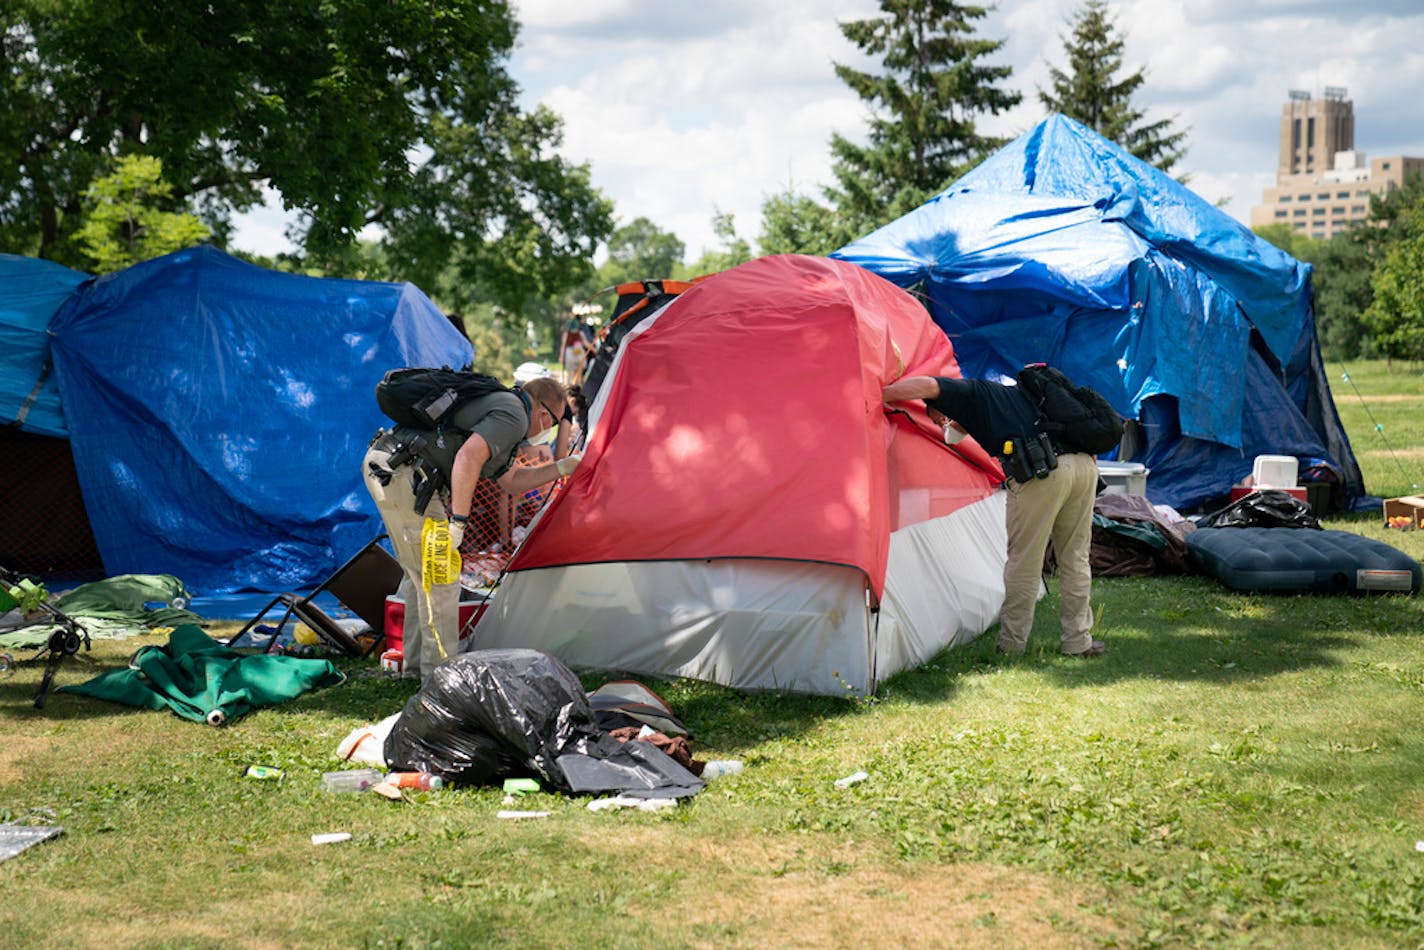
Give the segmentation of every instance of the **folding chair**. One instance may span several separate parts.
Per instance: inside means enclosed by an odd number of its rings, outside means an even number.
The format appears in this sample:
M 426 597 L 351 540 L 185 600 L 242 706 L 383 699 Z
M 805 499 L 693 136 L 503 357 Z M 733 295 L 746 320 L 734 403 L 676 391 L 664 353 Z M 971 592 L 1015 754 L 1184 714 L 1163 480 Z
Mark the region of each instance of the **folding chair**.
M 403 576 L 401 565 L 379 544 L 387 535 L 377 536 L 354 555 L 321 584 L 305 596 L 289 592 L 274 597 L 229 643 L 235 642 L 255 626 L 278 604 L 284 605 L 285 611 L 266 647 L 270 652 L 290 617 L 294 616 L 309 627 L 332 648 L 351 656 L 368 656 L 383 642 L 386 598 L 397 591 Z M 324 592 L 328 592 L 369 626 L 375 635 L 369 646 L 364 648 L 336 621 L 313 601 Z
M 51 625 L 52 631 L 32 660 L 48 655 L 42 679 L 34 701 L 34 708 L 42 709 L 60 663 L 65 656 L 77 654 L 82 647 L 87 650 L 92 648 L 90 635 L 82 624 L 71 618 L 48 602 L 48 593 L 43 593 L 43 599 L 36 606 L 31 617 L 0 628 L 0 633 L 12 633 L 32 626 Z M 31 581 L 0 566 L 0 614 L 5 614 L 21 605 L 18 592 Z M 8 654 L 3 654 L 7 668 L 13 661 Z

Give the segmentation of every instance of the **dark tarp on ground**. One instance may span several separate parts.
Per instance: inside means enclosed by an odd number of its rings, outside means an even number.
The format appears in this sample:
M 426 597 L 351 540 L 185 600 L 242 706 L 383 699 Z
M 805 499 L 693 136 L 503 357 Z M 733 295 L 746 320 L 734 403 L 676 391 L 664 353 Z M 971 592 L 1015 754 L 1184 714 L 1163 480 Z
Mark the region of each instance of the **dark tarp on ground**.
M 1185 512 L 1229 494 L 1261 453 L 1295 456 L 1303 473 L 1339 484 L 1333 501 L 1348 506 L 1371 504 L 1326 383 L 1315 331 L 1308 266 L 1290 257 L 1166 175 L 1071 119 L 1055 114 L 1022 135 L 926 204 L 830 256 L 859 264 L 905 287 L 921 287 L 932 317 L 950 338 L 966 377 L 1013 376 L 1023 364 L 1042 360 L 1063 369 L 1076 382 L 1101 391 L 1126 418 L 1139 418 L 1145 427 L 1149 498 Z

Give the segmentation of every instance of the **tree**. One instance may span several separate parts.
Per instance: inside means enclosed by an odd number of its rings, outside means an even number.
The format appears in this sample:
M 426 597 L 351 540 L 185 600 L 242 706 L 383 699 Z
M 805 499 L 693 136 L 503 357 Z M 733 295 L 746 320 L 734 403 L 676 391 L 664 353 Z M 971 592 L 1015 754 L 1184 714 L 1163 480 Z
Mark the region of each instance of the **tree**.
M 598 271 L 600 288 L 634 280 L 666 278 L 674 274 L 682 265 L 686 249 L 684 243 L 673 233 L 663 231 L 648 218 L 641 216 L 614 231 L 608 242 L 608 259 Z
M 1424 358 L 1424 203 L 1418 203 L 1397 213 L 1391 228 L 1399 232 L 1373 270 L 1371 281 L 1373 300 L 1363 315 L 1363 322 L 1372 335 L 1374 347 L 1388 357 L 1418 361 Z
M 996 86 L 1011 75 L 1011 67 L 985 65 L 983 59 L 1001 50 L 1004 41 L 975 39 L 973 22 L 987 16 L 988 7 L 941 0 L 879 0 L 884 16 L 840 24 L 841 32 L 864 53 L 880 57 L 883 74 L 864 72 L 843 64 L 835 64 L 836 75 L 870 106 L 872 115 L 866 144 L 859 145 L 836 133 L 831 140 L 836 186 L 826 192 L 836 210 L 835 246 L 847 243 L 920 205 L 1004 143 L 1001 139 L 981 135 L 974 120 L 980 115 L 1004 112 L 1021 102 L 1021 95 Z
M 814 255 L 825 255 L 841 246 L 835 239 L 837 231 L 834 219 L 834 211 L 808 196 L 795 193 L 789 188 L 765 199 L 762 206 L 762 229 L 758 242 L 760 253 L 764 255 L 791 253 Z
M 714 233 L 722 243 L 722 248 L 705 250 L 702 255 L 687 268 L 690 277 L 715 273 L 732 268 L 750 260 L 752 256 L 750 244 L 736 233 L 734 222 L 734 215 L 714 209 L 712 221 Z
M 1371 197 L 1368 217 L 1323 243 L 1317 242 L 1318 252 L 1309 260 L 1315 267 L 1312 277 L 1317 325 L 1323 354 L 1334 359 L 1351 359 L 1370 354 L 1378 348 L 1364 316 L 1374 301 L 1374 275 L 1395 244 L 1411 237 L 1418 226 L 1419 215 L 1410 211 L 1424 206 L 1424 180 L 1413 174 L 1407 177 L 1402 187 Z
M 76 237 L 96 273 L 107 273 L 202 242 L 211 234 L 208 227 L 192 215 L 162 209 L 172 192 L 172 186 L 162 179 L 162 163 L 156 158 L 134 154 L 118 158 L 113 173 L 96 180 L 86 193 L 91 207 Z
M 1173 119 L 1144 122 L 1145 112 L 1133 106 L 1131 99 L 1145 81 L 1144 68 L 1119 79 L 1118 75 L 1123 66 L 1123 40 L 1116 34 L 1116 24 L 1109 14 L 1105 0 L 1086 0 L 1073 16 L 1073 36 L 1062 38 L 1068 58 L 1069 73 L 1051 66 L 1052 92 L 1039 91 L 1039 100 L 1047 108 L 1072 118 L 1128 150 L 1133 155 L 1165 172 L 1171 169 L 1185 153 L 1181 146 L 1187 130 L 1171 131 Z
M 593 249 L 612 229 L 611 206 L 589 183 L 588 169 L 555 155 L 562 134 L 559 119 L 545 109 L 523 112 L 506 66 L 518 29 L 504 0 L 344 0 L 338 3 L 231 0 L 221 3 L 113 3 L 108 0 L 12 0 L 0 6 L 0 43 L 7 83 L 0 101 L 0 249 L 78 264 L 77 234 L 85 191 L 114 157 L 140 150 L 161 160 L 177 201 L 195 208 L 222 245 L 231 232 L 231 214 L 255 206 L 269 187 L 301 218 L 293 239 L 328 273 L 346 273 L 359 231 L 377 225 L 390 267 L 459 306 L 481 295 L 517 308 L 529 296 L 566 288 L 587 274 Z

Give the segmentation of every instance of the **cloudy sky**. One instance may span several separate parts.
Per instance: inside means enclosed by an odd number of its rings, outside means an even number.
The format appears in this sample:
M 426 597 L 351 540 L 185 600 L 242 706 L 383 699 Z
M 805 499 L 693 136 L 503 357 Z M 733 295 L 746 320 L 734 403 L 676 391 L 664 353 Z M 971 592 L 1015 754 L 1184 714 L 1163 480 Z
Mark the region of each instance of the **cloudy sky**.
M 683 239 L 690 259 L 716 243 L 710 222 L 716 210 L 733 214 L 737 232 L 755 245 L 763 199 L 788 187 L 814 195 L 831 179 L 828 143 L 832 132 L 859 139 L 867 121 L 862 103 L 834 76 L 833 63 L 863 64 L 858 52 L 841 35 L 836 22 L 875 15 L 876 0 L 582 0 L 514 0 L 523 29 L 509 71 L 523 89 L 526 107 L 544 103 L 565 119 L 564 155 L 590 164 L 594 183 L 613 200 L 620 223 L 643 215 Z M 1134 98 L 1135 105 L 1188 130 L 1187 155 L 1177 169 L 1190 174 L 1189 186 L 1243 222 L 1274 179 L 1280 112 L 1289 90 L 1302 89 L 1319 98 L 1326 86 L 1345 87 L 1355 107 L 1356 148 L 1373 158 L 1424 153 L 1424 0 L 1110 0 L 1129 70 L 1146 67 L 1146 82 Z M 979 120 L 985 132 L 1013 137 L 1044 117 L 1036 92 L 1048 86 L 1048 67 L 1067 65 L 1062 41 L 1082 0 L 1002 0 L 976 30 L 981 38 L 1006 41 L 991 63 L 1013 67 L 1007 86 L 1025 97 L 1013 112 Z M 249 215 L 236 244 L 266 254 L 284 247 L 276 214 Z

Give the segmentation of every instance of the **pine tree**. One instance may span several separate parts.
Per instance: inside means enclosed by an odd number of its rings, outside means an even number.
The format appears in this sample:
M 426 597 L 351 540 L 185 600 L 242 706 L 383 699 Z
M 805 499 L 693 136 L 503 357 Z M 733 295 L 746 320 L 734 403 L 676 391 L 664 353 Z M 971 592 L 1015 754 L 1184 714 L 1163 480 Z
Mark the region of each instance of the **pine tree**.
M 853 240 L 923 203 L 1003 144 L 1004 140 L 980 135 L 975 117 L 1003 112 L 1020 103 L 1022 95 L 996 86 L 1011 75 L 1012 67 L 985 65 L 982 60 L 1002 49 L 1003 41 L 975 38 L 973 22 L 986 16 L 989 8 L 943 0 L 879 0 L 883 16 L 840 24 L 841 32 L 863 52 L 880 58 L 884 74 L 863 72 L 838 63 L 835 72 L 873 111 L 866 145 L 858 145 L 836 133 L 831 142 L 837 186 L 826 190 L 827 198 L 835 205 L 841 237 Z
M 1145 81 L 1145 69 L 1140 69 L 1121 79 L 1116 78 L 1123 67 L 1123 42 L 1108 11 L 1105 0 L 1085 0 L 1084 6 L 1074 13 L 1072 38 L 1062 37 L 1071 72 L 1051 67 L 1052 93 L 1039 90 L 1039 99 L 1045 107 L 1074 119 L 1128 150 L 1133 155 L 1165 172 L 1171 169 L 1185 153 L 1181 145 L 1186 136 L 1186 130 L 1172 131 L 1172 119 L 1144 123 L 1145 112 L 1132 106 L 1132 97 Z

